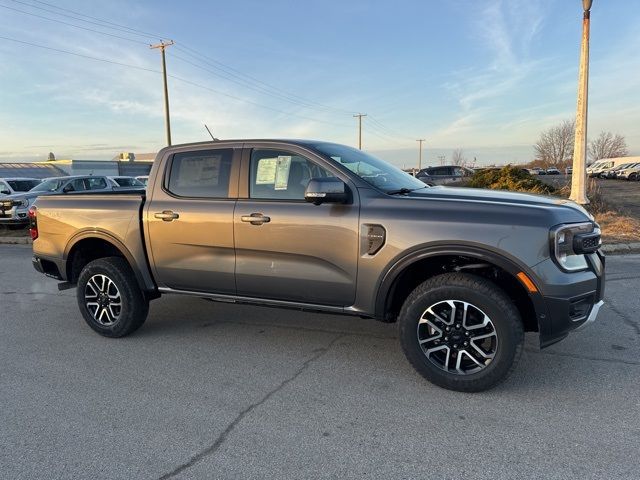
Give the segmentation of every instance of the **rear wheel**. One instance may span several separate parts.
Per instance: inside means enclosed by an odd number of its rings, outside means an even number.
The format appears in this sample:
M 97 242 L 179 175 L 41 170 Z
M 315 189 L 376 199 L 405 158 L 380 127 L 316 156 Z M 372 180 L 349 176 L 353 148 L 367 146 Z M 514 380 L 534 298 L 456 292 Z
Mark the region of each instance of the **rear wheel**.
M 138 329 L 145 322 L 148 312 L 148 302 L 140 288 L 129 264 L 122 257 L 107 257 L 90 262 L 81 271 L 77 286 L 77 299 L 81 313 L 89 326 L 101 335 L 108 337 L 120 337 L 128 335 Z
M 486 390 L 505 380 L 515 367 L 521 355 L 524 336 L 522 323 L 518 310 L 504 292 L 489 280 L 475 275 L 452 273 L 431 278 L 416 288 L 405 301 L 399 317 L 401 343 L 406 356 L 417 371 L 432 383 L 451 390 L 473 392 Z

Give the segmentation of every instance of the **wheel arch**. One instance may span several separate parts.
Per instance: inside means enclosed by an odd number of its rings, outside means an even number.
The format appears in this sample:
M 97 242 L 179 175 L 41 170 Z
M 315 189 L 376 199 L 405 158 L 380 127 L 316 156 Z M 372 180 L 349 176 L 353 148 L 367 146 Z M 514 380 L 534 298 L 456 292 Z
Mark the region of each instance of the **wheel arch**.
M 133 255 L 123 242 L 108 232 L 97 230 L 80 232 L 70 239 L 64 251 L 64 264 L 67 281 L 71 283 L 75 283 L 82 268 L 88 263 L 99 258 L 104 258 L 110 256 L 118 256 L 124 258 L 131 268 L 139 285 L 141 290 L 146 293 L 156 291 L 155 285 L 149 279 L 145 277 Z
M 517 259 L 505 252 L 492 250 L 486 247 L 472 244 L 460 244 L 443 243 L 421 246 L 393 260 L 386 269 L 378 282 L 375 306 L 375 318 L 387 322 L 393 322 L 404 299 L 422 281 L 441 273 L 469 270 L 475 273 L 484 268 L 493 271 L 495 278 L 488 278 L 506 291 L 513 299 L 520 312 L 527 331 L 539 331 L 539 319 L 546 317 L 546 309 L 538 286 L 541 282 L 530 269 Z M 538 291 L 531 294 L 516 275 L 523 271 Z

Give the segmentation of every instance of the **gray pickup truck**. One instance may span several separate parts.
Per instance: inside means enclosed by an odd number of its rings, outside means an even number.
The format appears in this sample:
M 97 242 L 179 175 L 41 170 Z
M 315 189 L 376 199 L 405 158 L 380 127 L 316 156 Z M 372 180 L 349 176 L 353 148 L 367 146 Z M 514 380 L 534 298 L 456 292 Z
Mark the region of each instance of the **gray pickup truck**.
M 77 286 L 77 299 L 82 316 L 93 330 L 107 337 L 122 337 L 138 329 L 147 318 L 149 301 L 165 294 L 184 294 L 218 301 L 279 307 L 370 318 L 399 324 L 399 340 L 409 361 L 422 376 L 441 387 L 463 391 L 482 391 L 499 383 L 514 369 L 523 349 L 524 332 L 538 332 L 541 348 L 563 339 L 568 333 L 594 320 L 603 301 L 604 257 L 599 251 L 601 230 L 586 211 L 570 201 L 549 197 L 477 189 L 430 187 L 400 170 L 361 151 L 341 145 L 316 141 L 242 140 L 201 143 L 168 147 L 159 152 L 150 174 L 146 191 L 78 193 L 40 197 L 30 211 L 35 269 L 61 281 L 60 289 Z

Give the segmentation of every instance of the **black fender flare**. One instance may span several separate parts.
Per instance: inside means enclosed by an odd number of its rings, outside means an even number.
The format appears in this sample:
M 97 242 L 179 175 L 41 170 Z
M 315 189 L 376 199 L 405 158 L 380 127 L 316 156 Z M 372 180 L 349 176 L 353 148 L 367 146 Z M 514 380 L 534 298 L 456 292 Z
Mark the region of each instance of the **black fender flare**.
M 530 269 L 519 260 L 506 252 L 483 245 L 481 246 L 470 242 L 463 243 L 437 242 L 415 247 L 408 252 L 404 252 L 389 262 L 377 283 L 375 309 L 375 318 L 384 319 L 387 308 L 395 282 L 406 269 L 413 264 L 424 259 L 442 256 L 466 256 L 495 265 L 499 267 L 514 277 L 520 272 L 524 272 L 532 281 L 539 292 L 529 295 L 535 310 L 536 317 L 539 327 L 541 326 L 540 320 L 546 318 L 547 310 L 539 286 L 542 282 Z

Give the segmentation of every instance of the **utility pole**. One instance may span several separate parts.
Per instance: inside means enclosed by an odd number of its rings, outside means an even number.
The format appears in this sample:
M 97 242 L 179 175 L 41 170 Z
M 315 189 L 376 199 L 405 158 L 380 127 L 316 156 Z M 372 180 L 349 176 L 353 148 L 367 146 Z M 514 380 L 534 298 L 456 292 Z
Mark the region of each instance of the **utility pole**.
M 362 147 L 362 117 L 364 117 L 368 115 L 366 114 L 357 114 L 352 116 L 355 118 L 358 117 L 359 129 L 358 143 L 358 147 L 361 151 Z
M 418 170 L 419 172 L 422 168 L 421 166 L 422 164 L 422 145 L 425 140 L 426 139 L 418 139 L 415 141 L 419 142 L 419 157 Z
M 588 86 L 589 64 L 590 11 L 592 4 L 592 0 L 583 0 L 583 24 L 578 84 L 577 106 L 572 178 L 570 199 L 579 204 L 587 204 L 589 201 L 586 195 L 586 163 L 587 129 Z
M 164 101 L 165 123 L 166 134 L 167 144 L 169 147 L 171 144 L 171 130 L 170 126 L 169 103 L 168 94 L 167 75 L 166 68 L 165 51 L 166 47 L 174 44 L 174 40 L 170 40 L 167 42 L 161 40 L 160 44 L 150 45 L 150 49 L 160 49 L 161 53 L 163 75 L 164 95 Z

